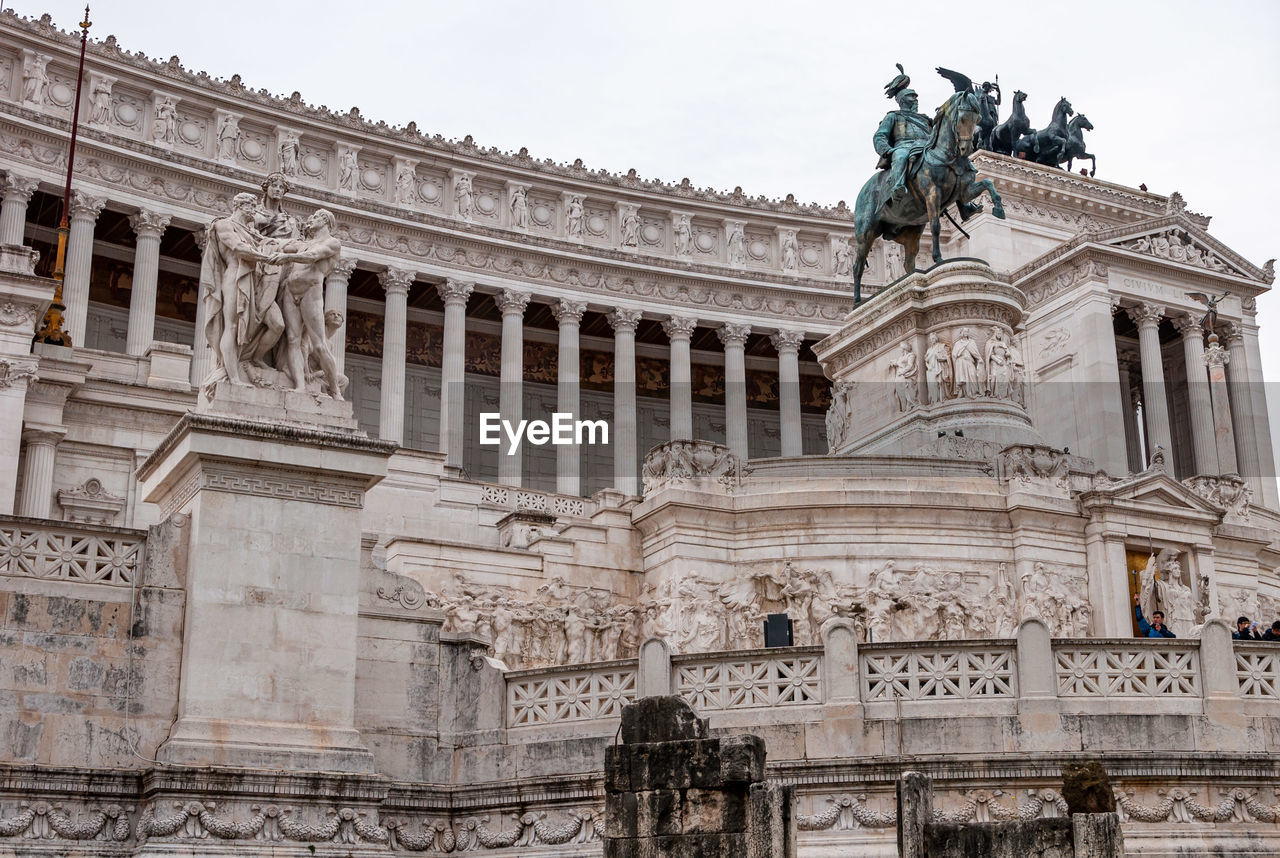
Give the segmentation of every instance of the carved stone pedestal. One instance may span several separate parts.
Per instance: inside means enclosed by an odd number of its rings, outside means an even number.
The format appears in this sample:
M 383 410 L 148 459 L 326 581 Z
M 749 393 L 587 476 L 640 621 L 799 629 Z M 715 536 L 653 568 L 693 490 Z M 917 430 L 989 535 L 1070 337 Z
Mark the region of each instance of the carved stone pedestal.
M 166 763 L 353 772 L 372 772 L 374 760 L 353 725 L 361 516 L 365 492 L 383 478 L 394 445 L 349 432 L 274 423 L 215 414 L 188 413 L 138 471 L 146 500 L 160 505 L 166 516 L 181 512 L 190 516 L 186 609 L 179 716 L 157 756 Z
M 894 455 L 956 453 L 965 458 L 989 458 L 1009 444 L 1043 444 L 1026 411 L 1027 384 L 1016 330 L 1024 318 L 1025 296 L 1015 287 L 1000 280 L 983 261 L 958 258 L 904 278 L 848 315 L 841 330 L 813 347 L 835 389 L 827 426 L 832 453 Z
M 266 387 L 248 386 L 224 380 L 205 386 L 201 391 L 197 407 L 197 412 L 228 415 L 263 420 L 274 423 L 288 423 L 307 426 L 323 425 L 331 429 L 348 433 L 358 431 L 351 402 L 335 400 L 325 395 Z

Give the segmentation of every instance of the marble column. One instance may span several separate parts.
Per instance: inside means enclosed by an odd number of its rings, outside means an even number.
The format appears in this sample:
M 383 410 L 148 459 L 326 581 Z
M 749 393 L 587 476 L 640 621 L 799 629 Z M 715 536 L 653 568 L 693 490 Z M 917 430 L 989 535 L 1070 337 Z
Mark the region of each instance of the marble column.
M 1257 444 L 1260 475 L 1255 491 L 1255 501 L 1271 509 L 1280 508 L 1280 486 L 1276 479 L 1276 468 L 1259 340 L 1259 330 L 1256 320 L 1256 298 L 1242 298 L 1243 322 L 1242 327 L 1249 377 L 1255 440 Z
M 347 296 L 350 277 L 358 261 L 348 257 L 341 257 L 325 281 L 325 298 L 324 303 L 326 314 L 331 311 L 341 314 L 342 321 L 328 341 L 340 375 L 345 372 L 345 352 L 347 321 Z
M 154 326 L 159 268 L 160 240 L 170 221 L 170 216 L 142 210 L 128 218 L 136 236 L 136 242 L 126 349 L 127 355 L 144 356 L 154 338 Z
M 213 364 L 213 352 L 206 337 L 207 317 L 207 308 L 204 300 L 197 300 L 194 338 L 189 380 L 193 388 L 200 389 L 212 370 Z M 202 254 L 206 244 L 208 235 L 206 229 L 198 229 L 191 234 Z
M 669 406 L 670 440 L 687 440 L 693 437 L 692 420 L 690 339 L 697 326 L 697 319 L 672 315 L 661 324 L 670 339 Z
M 402 444 L 404 435 L 406 346 L 407 342 L 407 297 L 416 272 L 389 267 L 377 276 L 385 292 L 379 432 L 380 438 Z
M 530 293 L 506 288 L 497 297 L 496 302 L 502 314 L 501 364 L 499 405 L 500 419 L 512 426 L 518 426 L 522 418 L 523 408 L 523 315 L 531 297 Z M 503 442 L 499 447 L 499 482 L 505 485 L 518 486 L 522 485 L 522 451 L 519 447 L 509 450 L 504 447 L 509 443 L 504 432 Z
M 799 350 L 803 342 L 803 333 L 794 331 L 781 331 L 771 336 L 771 341 L 778 353 L 781 442 L 781 455 L 786 457 L 803 455 L 801 427 L 801 413 L 799 383 Z
M 1144 470 L 1142 447 L 1137 420 L 1137 390 L 1134 389 L 1131 371 L 1132 361 L 1121 359 L 1118 364 L 1123 412 L 1128 472 L 1135 473 Z
M 1194 473 L 1210 475 L 1219 473 L 1212 412 L 1212 404 L 1207 375 L 1203 342 L 1204 334 L 1203 327 L 1199 318 L 1188 313 L 1174 318 L 1174 324 L 1182 337 L 1188 389 L 1188 403 L 1194 454 Z
M 2 202 L 0 206 L 0 245 L 25 245 L 25 225 L 28 204 L 39 183 L 39 179 L 20 176 L 8 170 L 1 186 L 3 193 Z
M 745 359 L 745 342 L 751 332 L 750 325 L 726 323 L 716 331 L 724 347 L 725 363 L 724 375 L 725 391 L 726 445 L 744 461 L 748 456 L 748 434 L 746 406 Z
M 105 206 L 107 199 L 91 197 L 74 190 L 69 211 L 69 231 L 63 288 L 63 302 L 67 309 L 64 318 L 74 346 L 84 346 L 86 337 L 91 268 L 96 219 Z
M 637 400 L 635 346 L 635 332 L 642 315 L 639 309 L 616 308 L 608 317 L 615 333 L 614 356 L 614 418 L 611 438 L 614 450 L 614 487 L 628 496 L 638 495 L 640 491 L 637 481 Z
M 1236 449 L 1232 415 L 1233 406 L 1230 400 L 1226 372 L 1226 365 L 1230 359 L 1229 353 L 1218 344 L 1216 334 L 1211 334 L 1204 358 L 1208 368 L 1216 446 L 1219 467 L 1222 474 L 1236 474 L 1240 472 L 1236 457 Z
M 1241 325 L 1234 323 L 1228 323 L 1223 326 L 1224 339 L 1228 355 L 1227 377 L 1230 408 L 1235 444 L 1237 472 L 1250 483 L 1257 495 L 1260 486 L 1255 484 L 1261 473 L 1252 409 L 1252 400 L 1249 368 Z
M 474 289 L 474 282 L 448 279 L 436 287 L 444 304 L 444 327 L 442 352 L 440 415 L 440 450 L 446 454 L 448 467 L 463 468 L 465 442 L 465 332 L 467 302 Z
M 573 415 L 572 420 L 578 420 L 581 412 L 580 399 L 580 376 L 579 331 L 581 319 L 586 309 L 586 303 L 562 299 L 551 307 L 558 324 L 557 403 L 557 412 Z M 581 452 L 579 444 L 560 444 L 556 448 L 557 493 L 575 495 L 581 494 Z
M 1144 303 L 1126 310 L 1138 328 L 1139 336 L 1141 369 L 1143 380 L 1143 402 L 1148 436 L 1148 462 L 1158 446 L 1162 448 L 1172 469 L 1173 451 L 1161 351 L 1158 330 L 1159 323 L 1164 315 L 1164 306 Z
M 65 434 L 65 429 L 50 427 L 29 427 L 24 429 L 22 436 L 24 447 L 23 461 L 24 469 L 21 503 L 18 510 L 19 515 L 37 518 L 49 518 L 51 510 L 56 452 L 57 445 Z

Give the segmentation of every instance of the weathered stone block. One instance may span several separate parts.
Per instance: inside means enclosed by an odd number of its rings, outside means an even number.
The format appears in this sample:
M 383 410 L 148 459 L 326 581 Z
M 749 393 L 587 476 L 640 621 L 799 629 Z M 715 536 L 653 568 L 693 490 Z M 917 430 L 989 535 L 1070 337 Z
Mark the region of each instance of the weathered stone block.
M 795 858 L 797 847 L 796 824 L 794 817 L 795 794 L 794 787 L 761 782 L 750 785 L 746 837 L 746 858 Z
M 667 742 L 705 738 L 707 734 L 707 720 L 698 718 L 691 707 L 681 697 L 645 697 L 624 708 L 621 721 L 621 739 L 624 744 L 633 744 L 645 742 Z
M 682 792 L 682 817 L 684 833 L 744 833 L 747 829 L 748 807 L 748 794 L 745 790 L 703 789 L 692 788 Z
M 625 746 L 611 745 L 605 749 L 605 789 L 607 793 L 631 791 L 631 758 L 630 749 Z
M 720 771 L 722 782 L 726 784 L 748 784 L 764 780 L 764 775 L 766 751 L 763 738 L 752 735 L 736 735 L 721 739 L 719 743 Z
M 1077 813 L 1071 816 L 1073 845 L 1075 858 L 1123 858 L 1125 851 L 1123 833 L 1121 829 L 1119 815 L 1113 812 L 1107 813 Z
M 637 813 L 636 830 L 638 836 L 651 836 L 677 835 L 683 833 L 681 810 L 681 792 L 677 790 L 662 790 L 640 791 L 635 794 Z
M 634 838 L 638 836 L 638 803 L 637 794 L 633 792 L 606 793 L 605 802 L 605 838 Z
M 746 844 L 745 835 L 739 834 L 697 834 L 657 838 L 654 855 L 663 858 L 743 858 Z
M 1108 775 L 1099 761 L 1090 760 L 1077 763 L 1068 763 L 1063 766 L 1063 788 L 1061 794 L 1068 806 L 1069 814 L 1089 814 L 1112 813 L 1116 811 L 1116 803 Z

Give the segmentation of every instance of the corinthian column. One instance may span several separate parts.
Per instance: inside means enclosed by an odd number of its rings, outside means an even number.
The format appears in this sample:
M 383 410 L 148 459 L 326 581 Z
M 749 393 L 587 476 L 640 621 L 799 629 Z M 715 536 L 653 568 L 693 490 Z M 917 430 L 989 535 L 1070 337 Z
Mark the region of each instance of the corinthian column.
M 0 245 L 24 245 L 27 207 L 30 199 L 38 186 L 38 179 L 20 176 L 8 170 L 3 181 L 3 200 L 0 206 Z
M 382 439 L 402 444 L 404 435 L 406 345 L 407 341 L 407 295 L 415 276 L 415 272 L 389 267 L 377 277 L 385 291 L 384 321 L 379 432 Z
M 661 324 L 670 339 L 669 406 L 670 440 L 687 440 L 692 438 L 691 375 L 690 338 L 697 325 L 697 319 L 672 315 Z
M 580 375 L 579 334 L 580 322 L 587 304 L 563 299 L 553 305 L 552 310 L 558 324 L 557 412 L 572 414 L 572 419 L 576 421 L 580 415 Z M 581 494 L 580 463 L 580 447 L 576 443 L 557 445 L 557 493 L 576 495 Z
M 1255 486 L 1255 498 L 1257 502 L 1271 509 L 1280 508 L 1280 495 L 1277 491 L 1276 469 L 1262 364 L 1259 341 L 1259 331 L 1256 319 L 1256 298 L 1246 297 L 1241 300 L 1243 315 L 1242 330 L 1248 371 L 1253 432 L 1257 448 L 1260 475 Z
M 614 419 L 612 439 L 614 447 L 614 487 L 628 496 L 640 494 L 637 478 L 637 402 L 635 348 L 635 332 L 642 315 L 640 310 L 617 308 L 608 317 L 615 333 L 614 368 Z
M 49 518 L 51 510 L 56 449 L 66 430 L 59 428 L 32 428 L 24 429 L 22 437 L 24 444 L 24 468 L 22 500 L 18 515 L 36 518 Z
M 778 353 L 779 367 L 779 389 L 782 456 L 803 456 L 802 445 L 798 353 L 803 341 L 803 333 L 794 331 L 780 331 L 771 336 L 771 341 Z
M 65 318 L 73 345 L 84 346 L 85 342 L 90 285 L 91 266 L 96 219 L 106 204 L 106 198 L 93 198 L 75 190 L 69 211 L 69 231 L 63 289 L 63 301 L 67 308 Z
M 1232 415 L 1234 405 L 1229 394 L 1226 373 L 1226 366 L 1230 359 L 1229 353 L 1219 345 L 1216 334 L 1210 334 L 1208 347 L 1204 358 L 1208 368 L 1217 454 L 1220 473 L 1240 473 L 1237 461 Z
M 1224 337 L 1229 358 L 1227 373 L 1229 388 L 1230 410 L 1234 436 L 1238 473 L 1254 486 L 1255 494 L 1259 493 L 1260 466 L 1254 420 L 1251 411 L 1253 405 L 1249 379 L 1250 374 L 1241 325 L 1229 323 L 1224 326 Z
M 447 466 L 462 469 L 465 438 L 465 329 L 467 300 L 474 290 L 474 282 L 448 279 L 436 287 L 445 306 L 441 379 L 440 420 L 440 449 L 447 455 Z
M 744 460 L 748 457 L 748 440 L 746 406 L 745 363 L 745 342 L 751 331 L 750 325 L 729 323 L 720 327 L 717 332 L 725 350 L 725 380 L 726 442 L 731 451 Z
M 333 270 L 327 277 L 325 283 L 325 310 L 339 313 L 342 317 L 342 322 L 330 337 L 329 344 L 334 356 L 338 374 L 344 374 L 347 315 L 347 296 L 350 277 L 357 263 L 355 259 L 342 257 L 337 260 Z
M 143 210 L 128 219 L 136 235 L 136 243 L 126 349 L 127 354 L 138 356 L 144 355 L 154 338 L 154 326 L 157 290 L 160 243 L 161 237 L 170 222 L 170 216 Z
M 1155 304 L 1146 303 L 1127 309 L 1130 317 L 1138 327 L 1141 369 L 1143 378 L 1143 401 L 1148 437 L 1149 457 L 1158 446 L 1163 449 L 1171 465 L 1173 452 L 1160 345 L 1158 331 L 1158 325 L 1164 314 L 1164 307 Z
M 1182 337 L 1188 389 L 1188 403 L 1193 443 L 1196 474 L 1219 474 L 1212 413 L 1212 404 L 1207 375 L 1203 342 L 1204 333 L 1200 320 L 1191 314 L 1184 314 L 1174 318 L 1174 324 Z
M 505 425 L 518 426 L 522 418 L 523 406 L 523 314 L 531 297 L 530 293 L 506 288 L 497 298 L 497 304 L 502 314 L 502 332 L 499 409 L 501 418 Z M 520 486 L 522 482 L 522 451 L 520 447 L 505 451 L 499 445 L 499 482 L 506 485 Z

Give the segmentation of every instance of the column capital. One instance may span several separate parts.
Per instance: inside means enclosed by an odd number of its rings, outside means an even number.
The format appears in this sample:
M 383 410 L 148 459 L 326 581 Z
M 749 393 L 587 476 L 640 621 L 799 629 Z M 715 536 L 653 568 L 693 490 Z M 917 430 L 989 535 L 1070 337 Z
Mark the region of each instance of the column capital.
M 335 264 L 330 276 L 348 280 L 355 269 L 358 261 L 350 257 L 339 257 Z
M 1220 327 L 1222 338 L 1228 349 L 1243 343 L 1243 330 L 1240 324 L 1233 322 L 1223 322 Z
M 1143 303 L 1133 307 L 1126 308 L 1127 313 L 1132 321 L 1141 329 L 1145 327 L 1155 328 L 1164 316 L 1165 308 L 1161 305 L 1149 303 Z
M 465 305 L 475 288 L 474 282 L 451 278 L 447 278 L 445 282 L 437 285 L 437 290 L 441 299 L 446 306 L 457 304 Z
M 66 434 L 66 430 L 58 427 L 28 426 L 22 430 L 22 441 L 29 445 L 42 445 L 56 447 Z
M 1191 312 L 1185 312 L 1174 315 L 1171 319 L 1172 323 L 1177 331 L 1185 339 L 1203 338 L 1204 334 L 1200 318 Z
M 146 210 L 139 210 L 137 213 L 129 216 L 129 222 L 134 231 L 139 238 L 148 237 L 159 238 L 170 223 L 171 216 Z
M 747 324 L 742 324 L 726 323 L 717 329 L 717 334 L 722 343 L 727 347 L 733 345 L 742 346 L 751 333 L 751 327 Z
M 619 307 L 614 309 L 607 317 L 616 334 L 626 332 L 634 333 L 642 317 L 642 310 L 636 309 Z
M 106 204 L 106 198 L 92 197 L 78 190 L 72 193 L 71 203 L 68 214 L 70 220 L 87 220 L 94 223 Z
M 1211 336 L 1205 351 L 1204 358 L 1206 365 L 1210 367 L 1219 367 L 1226 366 L 1230 361 L 1230 357 L 1227 351 L 1222 346 L 1218 344 L 1216 336 Z
M 503 289 L 495 298 L 495 302 L 504 316 L 511 315 L 523 316 L 526 308 L 531 298 L 531 293 L 513 289 Z
M 565 299 L 561 299 L 552 305 L 552 312 L 558 323 L 562 326 L 569 324 L 575 325 L 579 324 L 585 312 L 587 306 L 586 302 L 578 302 Z
M 416 276 L 416 272 L 393 267 L 389 267 L 378 275 L 378 279 L 388 296 L 395 295 L 407 295 L 410 288 Z
M 3 182 L 3 195 L 5 199 L 20 199 L 24 202 L 28 202 L 39 185 L 39 179 L 30 177 L 21 176 L 10 170 L 6 172 Z
M 690 338 L 699 323 L 696 318 L 677 316 L 670 316 L 661 323 L 663 329 L 671 340 Z
M 804 337 L 803 332 L 795 331 L 780 330 L 769 337 L 777 352 L 790 351 L 798 352 L 803 343 Z

